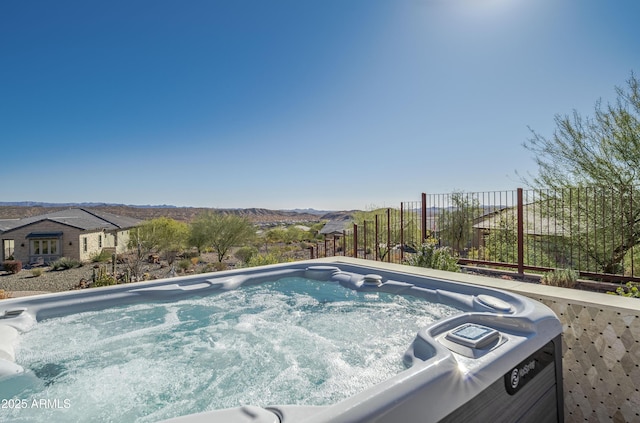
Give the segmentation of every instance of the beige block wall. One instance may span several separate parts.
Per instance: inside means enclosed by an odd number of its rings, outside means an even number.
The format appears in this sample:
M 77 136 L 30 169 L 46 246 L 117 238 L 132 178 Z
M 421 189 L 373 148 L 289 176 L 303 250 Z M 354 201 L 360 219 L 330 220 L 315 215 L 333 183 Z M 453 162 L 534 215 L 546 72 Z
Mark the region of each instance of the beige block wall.
M 130 231 L 128 230 L 117 231 L 117 253 L 120 254 L 124 253 L 128 251 L 128 243 L 130 239 Z
M 85 233 L 80 236 L 80 247 L 79 252 L 81 261 L 90 261 L 92 257 L 99 253 L 104 247 L 105 235 L 102 231 L 98 231 L 100 232 Z M 102 240 L 100 243 L 100 239 Z
M 595 299 L 590 294 L 587 298 L 578 291 L 579 295 L 558 297 L 543 295 L 530 296 L 542 302 L 551 308 L 563 323 L 563 359 L 565 414 L 565 422 L 640 422 L 640 299 L 615 297 L 597 293 Z M 612 297 L 617 304 L 610 304 Z
M 129 230 L 120 230 L 122 231 L 112 232 L 104 232 L 86 233 L 80 236 L 80 260 L 85 261 L 89 261 L 95 255 L 99 253 L 106 248 L 114 248 L 116 245 L 116 235 L 117 237 L 117 253 L 122 254 L 128 250 L 127 246 L 129 239 Z M 87 252 L 84 251 L 84 243 L 83 238 L 87 238 Z

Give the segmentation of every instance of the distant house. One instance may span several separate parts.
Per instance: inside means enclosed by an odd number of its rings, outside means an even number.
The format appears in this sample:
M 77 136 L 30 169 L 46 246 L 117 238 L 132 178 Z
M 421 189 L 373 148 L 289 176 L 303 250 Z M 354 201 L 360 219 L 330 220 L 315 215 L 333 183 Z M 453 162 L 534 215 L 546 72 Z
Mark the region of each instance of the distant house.
M 523 235 L 536 239 L 567 236 L 571 232 L 561 222 L 550 215 L 549 209 L 549 205 L 543 202 L 536 202 L 523 205 Z M 474 247 L 482 246 L 486 237 L 492 232 L 510 230 L 517 231 L 517 207 L 507 207 L 486 214 L 474 220 L 473 228 L 476 233 L 474 236 L 475 243 Z
M 339 237 L 343 235 L 345 230 L 353 226 L 353 221 L 349 220 L 334 220 L 327 222 L 319 232 L 320 235 L 324 235 L 325 237 L 330 236 L 335 237 Z
M 105 212 L 91 211 L 80 208 L 69 209 L 20 219 L 0 220 L 0 236 L 2 243 L 2 262 L 12 257 L 26 264 L 49 263 L 63 257 L 73 258 L 82 261 L 87 261 L 104 250 L 120 253 L 126 251 L 129 238 L 129 229 L 142 222 L 138 219 L 119 216 Z

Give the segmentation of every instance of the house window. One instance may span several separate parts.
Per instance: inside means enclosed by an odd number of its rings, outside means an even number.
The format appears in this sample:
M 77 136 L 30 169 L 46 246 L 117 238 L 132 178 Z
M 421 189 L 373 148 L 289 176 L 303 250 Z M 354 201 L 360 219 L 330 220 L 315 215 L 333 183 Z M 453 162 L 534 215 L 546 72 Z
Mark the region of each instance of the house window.
M 3 259 L 6 260 L 10 257 L 12 257 L 14 253 L 14 240 L 10 239 L 8 240 L 3 240 Z
M 102 248 L 102 235 L 98 235 L 98 247 L 101 248 Z
M 83 251 L 86 252 L 88 251 L 88 242 L 87 237 L 83 237 Z
M 58 239 L 46 239 L 30 239 L 30 245 L 31 255 L 56 255 L 58 252 Z

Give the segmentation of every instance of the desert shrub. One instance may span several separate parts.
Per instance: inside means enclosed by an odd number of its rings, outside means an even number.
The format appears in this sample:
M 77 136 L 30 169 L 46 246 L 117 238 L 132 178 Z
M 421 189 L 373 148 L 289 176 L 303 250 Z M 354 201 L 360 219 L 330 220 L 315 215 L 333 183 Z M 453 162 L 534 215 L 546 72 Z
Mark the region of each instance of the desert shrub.
M 625 287 L 618 287 L 615 292 L 608 292 L 608 294 L 618 295 L 621 296 L 635 298 L 640 298 L 640 294 L 639 283 L 627 282 Z
M 212 266 L 216 271 L 220 271 L 227 270 L 228 266 L 226 263 L 222 262 L 214 262 Z
M 9 292 L 4 290 L 0 289 L 0 300 L 2 299 L 6 299 L 10 298 L 10 296 Z
M 182 272 L 186 272 L 191 266 L 191 261 L 188 259 L 183 259 L 178 262 L 178 267 Z
M 427 241 L 420 246 L 417 250 L 417 252 L 407 259 L 407 264 L 414 266 L 430 268 L 440 270 L 459 272 L 459 267 L 457 263 L 457 259 L 452 252 L 450 248 L 446 247 L 437 247 L 436 243 L 432 241 Z
M 19 260 L 8 260 L 3 262 L 3 267 L 5 271 L 9 272 L 14 274 L 20 272 L 22 269 L 22 262 Z
M 71 258 L 65 257 L 61 257 L 61 258 L 51 263 L 51 270 L 65 270 L 82 266 L 82 263 L 78 260 Z
M 239 248 L 234 254 L 234 256 L 244 264 L 248 263 L 251 259 L 253 257 L 257 254 L 258 254 L 258 249 L 254 247 L 250 246 L 246 246 Z
M 182 257 L 186 259 L 198 258 L 199 256 L 199 254 L 197 250 L 187 250 L 189 251 L 185 251 L 182 253 Z
M 91 256 L 91 262 L 96 263 L 102 262 L 106 262 L 110 260 L 112 256 L 110 252 L 103 250 L 102 251 Z
M 30 270 L 33 277 L 40 277 L 43 273 L 44 272 L 42 268 L 34 268 Z
M 195 266 L 200 262 L 200 260 L 199 256 L 194 256 L 196 257 L 192 257 L 189 259 L 192 265 Z
M 253 267 L 266 265 L 275 264 L 286 262 L 291 262 L 293 259 L 287 258 L 280 254 L 271 253 L 267 254 L 259 254 L 252 256 L 246 264 L 246 267 Z
M 557 269 L 550 272 L 544 273 L 540 280 L 541 284 L 545 285 L 561 287 L 569 288 L 573 288 L 577 282 L 578 274 L 577 272 L 571 269 Z
M 213 263 L 206 263 L 200 271 L 200 273 L 209 273 L 214 271 L 215 269 Z

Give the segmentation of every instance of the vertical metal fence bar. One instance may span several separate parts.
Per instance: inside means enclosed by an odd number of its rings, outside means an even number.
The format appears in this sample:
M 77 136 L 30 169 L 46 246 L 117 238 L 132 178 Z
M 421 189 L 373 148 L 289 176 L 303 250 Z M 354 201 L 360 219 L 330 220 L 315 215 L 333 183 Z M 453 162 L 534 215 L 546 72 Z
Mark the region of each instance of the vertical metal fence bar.
M 353 256 L 354 258 L 358 258 L 358 225 L 354 223 L 353 228 Z
M 405 237 L 404 218 L 404 204 L 400 202 L 400 262 L 404 261 Z
M 421 232 L 422 242 L 427 239 L 427 202 L 426 193 L 422 193 L 421 196 Z
M 387 224 L 387 262 L 391 262 L 391 254 L 392 250 L 391 243 L 391 233 L 390 216 L 391 216 L 390 212 L 390 208 L 387 208 L 386 212 Z
M 347 255 L 347 243 L 346 230 L 343 230 L 342 243 L 342 255 L 345 256 Z
M 524 274 L 524 233 L 523 210 L 523 192 L 522 188 L 518 188 L 517 193 L 517 198 L 518 202 L 517 209 L 517 222 L 518 244 L 518 274 Z
M 379 216 L 375 214 L 375 222 L 374 235 L 375 241 L 374 239 L 375 245 L 375 256 L 374 256 L 376 261 L 379 261 L 380 257 L 379 256 Z

